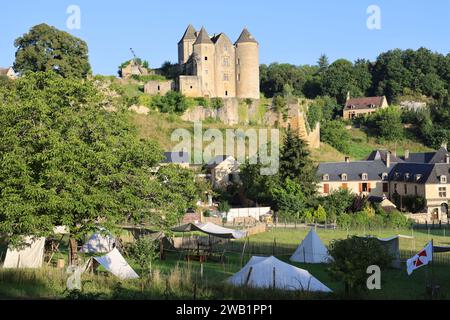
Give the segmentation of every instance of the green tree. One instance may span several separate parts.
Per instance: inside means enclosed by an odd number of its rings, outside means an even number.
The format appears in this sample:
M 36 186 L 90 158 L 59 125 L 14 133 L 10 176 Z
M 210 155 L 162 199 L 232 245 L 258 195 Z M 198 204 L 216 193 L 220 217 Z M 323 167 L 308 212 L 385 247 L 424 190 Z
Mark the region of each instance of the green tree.
M 316 183 L 317 185 L 316 169 L 310 157 L 310 152 L 308 148 L 307 143 L 300 138 L 293 132 L 289 126 L 286 131 L 286 136 L 280 152 L 280 176 L 282 180 L 288 178 L 299 183 L 303 190 L 303 192 L 307 198 L 314 196 L 317 190 Z
M 16 59 L 14 63 L 14 70 L 22 74 L 28 72 L 49 71 L 53 71 L 64 77 L 71 77 L 84 78 L 91 73 L 91 69 L 88 58 L 88 49 L 87 45 L 84 41 L 65 32 L 57 29 L 46 24 L 40 24 L 31 28 L 29 32 L 16 39 L 14 44 L 17 49 L 16 54 Z
M 360 290 L 366 288 L 367 275 L 366 271 L 368 266 L 376 265 L 383 269 L 388 267 L 392 260 L 392 258 L 376 238 L 363 238 L 354 236 L 343 240 L 334 240 L 330 243 L 329 252 L 333 259 L 329 269 L 331 276 L 337 280 L 344 282 L 346 295 L 355 294 Z
M 71 247 L 75 252 L 76 239 L 81 239 L 100 226 L 113 231 L 116 224 L 120 222 L 138 223 L 145 222 L 164 228 L 169 228 L 186 208 L 194 204 L 192 192 L 193 176 L 186 173 L 180 176 L 180 172 L 171 168 L 163 168 L 156 173 L 153 169 L 162 158 L 162 150 L 152 141 L 140 140 L 125 111 L 119 106 L 117 112 L 107 112 L 104 108 L 105 97 L 96 89 L 92 81 L 66 79 L 52 72 L 30 74 L 17 80 L 14 91 L 6 91 L 0 87 L 0 126 L 8 129 L 0 131 L 0 147 L 2 158 L 0 165 L 0 234 L 8 234 L 12 243 L 18 244 L 24 235 L 46 236 L 51 234 L 55 225 L 65 225 L 70 229 Z
M 372 130 L 374 135 L 379 138 L 380 141 L 386 140 L 387 141 L 399 141 L 403 140 L 405 135 L 403 125 L 401 119 L 401 111 L 397 108 L 391 105 L 391 107 L 380 109 L 374 113 L 369 116 L 366 121 L 366 125 Z
M 350 61 L 343 59 L 339 59 L 332 63 L 327 69 L 324 73 L 322 77 L 322 90 L 323 94 L 335 98 L 339 104 L 344 104 L 346 99 L 347 93 L 350 92 L 352 96 L 358 96 L 362 95 L 355 78 L 353 65 Z
M 319 205 L 316 210 L 315 210 L 313 215 L 316 222 L 321 223 L 325 222 L 327 218 L 327 214 L 325 210 L 322 206 L 323 205 Z
M 280 211 L 290 216 L 299 216 L 306 208 L 306 199 L 303 193 L 301 185 L 295 181 L 291 180 L 290 178 L 286 178 L 283 184 L 278 184 L 274 186 L 270 191 L 274 200 L 275 204 L 275 209 Z
M 346 154 L 350 153 L 350 146 L 351 136 L 349 132 L 345 128 L 345 123 L 339 120 L 332 120 L 330 121 L 325 121 L 321 127 L 321 140 L 327 143 L 339 151 Z

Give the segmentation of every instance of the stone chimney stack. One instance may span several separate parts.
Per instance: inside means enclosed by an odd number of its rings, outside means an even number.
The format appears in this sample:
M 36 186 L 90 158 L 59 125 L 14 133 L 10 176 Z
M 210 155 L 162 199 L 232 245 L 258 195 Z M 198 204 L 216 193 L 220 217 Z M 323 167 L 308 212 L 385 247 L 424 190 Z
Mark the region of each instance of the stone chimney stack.
M 445 149 L 445 150 L 449 150 L 447 148 L 447 142 L 443 142 L 441 145 L 441 147 Z
M 345 162 L 348 163 L 350 162 L 350 157 L 346 156 L 345 158 Z
M 392 156 L 395 157 L 397 157 L 397 151 L 395 148 L 392 152 Z
M 386 154 L 386 167 L 389 168 L 390 168 L 391 162 L 391 153 L 389 150 Z
M 410 151 L 409 150 L 405 150 L 404 159 L 407 160 L 409 159 Z
M 447 153 L 445 157 L 446 164 L 450 164 L 450 154 Z

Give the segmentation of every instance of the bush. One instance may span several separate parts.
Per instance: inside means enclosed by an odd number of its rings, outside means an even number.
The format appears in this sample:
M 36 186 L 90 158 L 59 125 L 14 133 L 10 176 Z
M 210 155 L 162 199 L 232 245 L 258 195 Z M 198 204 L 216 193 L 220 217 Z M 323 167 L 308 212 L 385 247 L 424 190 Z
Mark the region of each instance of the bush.
M 382 269 L 388 267 L 392 260 L 386 249 L 381 245 L 377 239 L 373 238 L 363 238 L 355 236 L 342 240 L 336 240 L 332 241 L 329 247 L 329 253 L 333 259 L 329 269 L 331 276 L 337 280 L 343 281 L 345 285 L 345 291 L 346 295 L 357 292 L 358 290 L 366 288 L 367 273 L 366 272 L 368 266 L 377 265 Z
M 212 98 L 211 101 L 211 107 L 214 109 L 219 109 L 223 107 L 224 105 L 223 99 L 219 98 Z
M 413 222 L 400 212 L 398 211 L 393 211 L 388 214 L 387 215 L 387 225 L 390 227 L 399 229 L 402 228 L 411 228 Z
M 186 98 L 185 96 L 178 92 L 172 91 L 168 91 L 165 96 L 157 96 L 153 97 L 153 103 L 152 101 L 153 106 L 160 110 L 161 112 L 166 113 L 174 113 L 181 114 L 193 105 L 193 101 Z
M 321 129 L 321 140 L 329 144 L 333 147 L 339 151 L 343 153 L 348 154 L 350 150 L 350 145 L 349 141 L 351 141 L 351 137 L 349 133 L 345 128 L 344 122 L 337 120 L 332 120 L 330 121 L 326 121 L 322 124 Z
M 337 223 L 339 227 L 345 229 L 349 229 L 352 225 L 353 220 L 351 216 L 345 212 L 337 217 Z

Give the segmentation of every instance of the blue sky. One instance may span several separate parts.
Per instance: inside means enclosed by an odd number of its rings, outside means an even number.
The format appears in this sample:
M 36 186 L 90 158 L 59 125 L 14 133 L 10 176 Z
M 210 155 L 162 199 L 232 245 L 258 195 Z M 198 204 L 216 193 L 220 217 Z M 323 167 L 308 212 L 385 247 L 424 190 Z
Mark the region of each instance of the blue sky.
M 44 22 L 82 38 L 88 43 L 91 63 L 94 73 L 115 74 L 120 63 L 131 58 L 130 47 L 134 49 L 137 55 L 149 61 L 152 67 L 158 67 L 166 60 L 177 62 L 177 44 L 189 22 L 199 29 L 203 24 L 210 34 L 225 32 L 234 42 L 245 25 L 260 43 L 260 63 L 283 62 L 298 64 L 315 64 L 321 53 L 327 54 L 331 61 L 340 58 L 352 60 L 359 58 L 375 59 L 380 52 L 395 48 L 418 48 L 422 46 L 446 54 L 450 52 L 450 0 L 425 1 L 421 0 L 315 0 L 311 1 L 295 0 L 260 1 L 246 0 L 207 1 L 199 0 L 179 1 L 130 0 L 126 1 L 48 0 L 33 1 L 9 0 L 2 4 L 2 18 L 0 22 L 0 67 L 13 64 L 15 49 L 13 45 L 14 39 L 26 32 L 34 25 Z M 81 30 L 68 30 L 66 24 L 68 16 L 66 12 L 68 5 L 78 5 L 81 10 Z M 369 5 L 378 5 L 381 11 L 381 30 L 369 30 L 365 24 L 369 16 L 366 12 Z

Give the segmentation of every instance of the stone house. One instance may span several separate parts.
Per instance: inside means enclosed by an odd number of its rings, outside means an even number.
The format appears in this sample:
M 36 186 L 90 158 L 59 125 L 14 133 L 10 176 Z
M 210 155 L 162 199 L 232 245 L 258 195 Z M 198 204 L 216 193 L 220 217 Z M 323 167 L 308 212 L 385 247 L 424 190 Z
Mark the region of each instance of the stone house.
M 170 80 L 155 80 L 147 82 L 144 86 L 144 93 L 152 95 L 165 95 L 167 92 L 176 90 L 176 89 L 174 81 Z
M 343 119 L 347 120 L 366 115 L 375 112 L 379 109 L 383 108 L 387 108 L 389 106 L 387 100 L 385 96 L 373 97 L 368 97 L 352 98 L 348 95 L 343 111 Z
M 214 158 L 207 163 L 206 168 L 207 171 L 210 175 L 213 186 L 217 188 L 224 188 L 231 183 L 239 181 L 239 164 L 235 158 L 231 156 L 225 155 L 219 155 Z
M 9 68 L 0 68 L 0 76 L 5 76 L 9 78 L 10 79 L 16 79 L 17 77 L 12 67 L 7 67 Z

